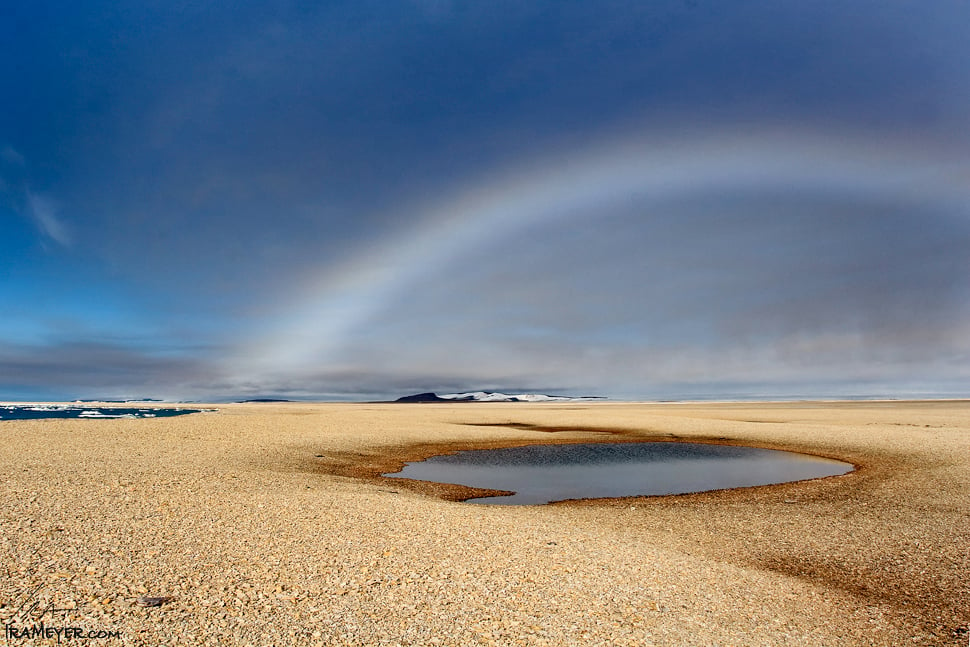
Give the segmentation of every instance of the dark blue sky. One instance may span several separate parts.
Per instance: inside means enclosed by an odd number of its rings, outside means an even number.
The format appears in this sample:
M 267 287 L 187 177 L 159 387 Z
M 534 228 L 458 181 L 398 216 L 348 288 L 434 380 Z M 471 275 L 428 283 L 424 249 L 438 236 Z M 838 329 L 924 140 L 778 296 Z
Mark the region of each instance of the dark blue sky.
M 251 2 L 235 6 L 204 2 L 19 3 L 0 23 L 0 73 L 6 99 L 0 103 L 0 399 L 138 395 L 197 398 L 286 393 L 311 397 L 378 397 L 416 390 L 525 389 L 644 398 L 701 395 L 967 395 L 970 379 L 970 2 L 948 2 L 460 2 Z

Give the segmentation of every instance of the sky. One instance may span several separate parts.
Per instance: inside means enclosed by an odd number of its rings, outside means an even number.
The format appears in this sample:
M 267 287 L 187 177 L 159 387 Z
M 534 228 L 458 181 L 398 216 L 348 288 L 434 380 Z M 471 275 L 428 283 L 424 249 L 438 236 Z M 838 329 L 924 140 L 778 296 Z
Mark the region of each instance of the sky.
M 604 396 L 622 400 L 784 397 L 970 397 L 970 4 L 964 0 L 743 0 L 461 2 L 448 0 L 210 2 L 206 0 L 32 1 L 8 6 L 0 30 L 0 400 L 152 397 L 209 401 L 266 397 L 333 400 L 379 399 L 426 391 L 486 390 Z

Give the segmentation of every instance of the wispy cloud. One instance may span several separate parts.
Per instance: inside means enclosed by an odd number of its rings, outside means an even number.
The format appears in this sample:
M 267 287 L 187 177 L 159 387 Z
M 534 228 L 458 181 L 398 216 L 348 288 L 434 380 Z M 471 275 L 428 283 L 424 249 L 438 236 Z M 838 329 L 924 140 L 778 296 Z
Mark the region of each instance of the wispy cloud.
M 62 247 L 71 247 L 72 241 L 69 229 L 60 214 L 60 208 L 57 201 L 47 193 L 37 193 L 32 190 L 27 161 L 24 155 L 10 145 L 5 145 L 0 150 L 0 196 L 18 213 L 32 222 L 45 241 L 52 241 Z
M 30 216 L 42 234 L 47 238 L 64 247 L 69 247 L 71 243 L 71 237 L 65 224 L 59 216 L 59 209 L 55 200 L 47 196 L 28 193 L 27 204 Z

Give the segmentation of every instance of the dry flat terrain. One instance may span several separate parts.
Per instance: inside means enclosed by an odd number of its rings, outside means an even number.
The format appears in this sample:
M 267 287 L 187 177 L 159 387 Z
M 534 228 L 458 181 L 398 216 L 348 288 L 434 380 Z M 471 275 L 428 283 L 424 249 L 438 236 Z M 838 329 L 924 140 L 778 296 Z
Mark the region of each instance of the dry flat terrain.
M 21 638 L 17 632 L 42 621 L 47 629 L 69 627 L 103 636 L 61 644 L 115 645 L 967 645 L 970 622 L 970 402 L 866 402 L 860 403 L 630 404 L 453 404 L 437 405 L 289 404 L 218 405 L 218 411 L 174 418 L 0 421 L 0 617 L 6 628 L 0 644 L 55 644 L 56 638 Z M 461 492 L 443 487 L 406 488 L 402 482 L 375 477 L 404 460 L 450 447 L 608 439 L 620 437 L 736 443 L 797 450 L 848 460 L 861 468 L 850 475 L 801 483 L 695 495 L 532 506 L 481 506 L 445 500 Z

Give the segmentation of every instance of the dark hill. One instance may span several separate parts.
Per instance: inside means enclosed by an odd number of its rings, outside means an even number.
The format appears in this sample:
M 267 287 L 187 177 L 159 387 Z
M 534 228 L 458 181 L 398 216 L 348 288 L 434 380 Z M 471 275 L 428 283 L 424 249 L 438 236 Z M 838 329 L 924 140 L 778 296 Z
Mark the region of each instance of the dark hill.
M 403 403 L 441 402 L 450 402 L 454 401 L 438 397 L 435 393 L 431 392 L 405 396 L 399 398 L 394 402 Z

